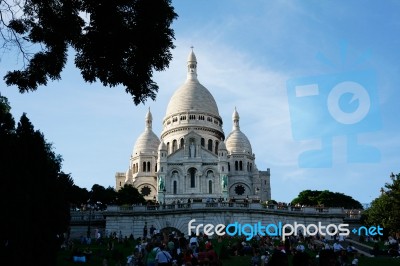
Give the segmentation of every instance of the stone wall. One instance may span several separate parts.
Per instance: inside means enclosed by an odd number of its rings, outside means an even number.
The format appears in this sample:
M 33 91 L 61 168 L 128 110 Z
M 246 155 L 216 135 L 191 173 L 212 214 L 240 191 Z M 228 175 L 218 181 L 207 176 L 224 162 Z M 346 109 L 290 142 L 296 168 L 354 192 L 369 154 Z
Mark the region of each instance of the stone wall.
M 106 221 L 106 230 L 107 234 L 115 232 L 124 236 L 130 236 L 132 233 L 135 238 L 143 236 L 143 228 L 147 224 L 148 233 L 152 225 L 159 230 L 166 228 L 173 230 L 177 230 L 187 235 L 188 233 L 188 222 L 193 219 L 197 221 L 192 225 L 205 224 L 228 224 L 236 222 L 243 224 L 254 224 L 261 222 L 262 225 L 283 223 L 281 224 L 288 224 L 301 223 L 306 225 L 320 222 L 324 226 L 331 224 L 338 224 L 343 223 L 343 219 L 345 215 L 344 211 L 340 208 L 323 209 L 317 208 L 310 208 L 282 209 L 264 207 L 258 203 L 236 203 L 232 204 L 206 203 L 193 203 L 190 205 L 184 204 L 179 207 L 170 205 L 165 206 L 153 207 L 140 206 L 127 208 L 115 207 L 110 207 L 105 215 Z

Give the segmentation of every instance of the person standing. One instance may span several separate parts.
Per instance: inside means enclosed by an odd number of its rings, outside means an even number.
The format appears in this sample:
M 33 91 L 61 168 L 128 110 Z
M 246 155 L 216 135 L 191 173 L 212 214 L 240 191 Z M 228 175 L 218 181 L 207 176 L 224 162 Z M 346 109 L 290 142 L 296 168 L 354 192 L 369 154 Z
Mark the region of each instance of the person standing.
M 147 227 L 147 223 L 145 223 L 143 230 L 143 238 L 146 239 L 147 237 L 148 231 Z
M 158 266 L 166 266 L 171 265 L 172 260 L 172 256 L 170 254 L 166 249 L 164 245 L 162 245 L 157 253 L 155 260 L 155 265 Z
M 152 226 L 151 224 L 150 231 L 150 236 L 153 237 L 156 229 L 153 224 Z

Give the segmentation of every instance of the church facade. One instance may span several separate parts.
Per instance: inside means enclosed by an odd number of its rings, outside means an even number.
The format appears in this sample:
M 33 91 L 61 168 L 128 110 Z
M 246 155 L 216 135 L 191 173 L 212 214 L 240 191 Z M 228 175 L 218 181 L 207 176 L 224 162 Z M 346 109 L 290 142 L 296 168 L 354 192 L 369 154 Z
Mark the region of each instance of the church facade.
M 124 172 L 117 172 L 115 176 L 117 190 L 127 184 L 131 184 L 139 190 L 146 200 L 170 203 L 176 201 L 217 199 L 259 200 L 263 201 L 271 199 L 270 178 L 270 170 L 262 171 L 258 170 L 255 161 L 255 157 L 249 140 L 240 128 L 239 122 L 240 118 L 236 108 L 232 114 L 233 126 L 232 130 L 226 138 L 222 128 L 223 121 L 219 114 L 218 107 L 212 94 L 197 80 L 197 58 L 192 50 L 187 61 L 187 78 L 184 84 L 176 90 L 169 102 L 163 122 L 163 129 L 159 138 L 152 130 L 153 117 L 149 109 L 145 117 L 145 130 L 137 139 L 131 156 L 128 170 Z

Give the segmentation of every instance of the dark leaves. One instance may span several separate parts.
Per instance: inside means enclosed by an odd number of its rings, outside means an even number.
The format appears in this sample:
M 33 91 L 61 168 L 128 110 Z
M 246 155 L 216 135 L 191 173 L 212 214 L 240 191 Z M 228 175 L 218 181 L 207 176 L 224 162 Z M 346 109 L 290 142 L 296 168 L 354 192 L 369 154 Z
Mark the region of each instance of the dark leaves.
M 327 190 L 321 191 L 315 190 L 313 191 L 309 190 L 305 190 L 300 192 L 297 198 L 296 198 L 290 203 L 294 205 L 298 204 L 310 206 L 324 205 L 326 207 L 342 207 L 346 209 L 362 209 L 363 207 L 359 201 L 355 200 L 350 196 L 343 194 L 344 193 L 332 192 Z
M 170 26 L 173 21 L 177 16 L 169 0 L 121 0 L 117 1 L 101 0 L 80 0 L 62 1 L 30 0 L 25 3 L 23 19 L 12 21 L 11 25 L 13 30 L 31 43 L 44 45 L 42 49 L 33 56 L 24 70 L 8 72 L 5 78 L 7 85 L 17 85 L 21 92 L 32 91 L 37 89 L 39 85 L 46 85 L 48 80 L 60 79 L 60 74 L 65 65 L 67 56 L 66 52 L 69 46 L 73 47 L 76 51 L 75 64 L 80 71 L 84 80 L 91 83 L 99 80 L 103 85 L 112 87 L 120 85 L 124 86 L 127 93 L 131 94 L 135 103 L 145 102 L 147 98 L 155 99 L 158 88 L 157 84 L 152 80 L 153 71 L 161 71 L 168 67 L 172 56 L 174 33 Z M 80 14 L 85 14 L 89 21 L 86 25 Z
M 8 25 L 8 26 L 18 34 L 23 34 L 28 30 L 26 26 L 23 22 L 24 21 L 18 20 L 11 20 Z
M 5 105 L 6 101 L 2 100 L 0 103 L 0 125 L 3 121 L 9 124 L 7 131 L 0 130 L 0 200 L 1 209 L 5 213 L 0 221 L 0 226 L 3 230 L 0 239 L 1 243 L 8 243 L 2 247 L 3 255 L 2 259 L 6 265 L 20 265 L 32 263 L 43 265 L 55 265 L 56 252 L 60 245 L 57 239 L 57 235 L 61 235 L 67 230 L 70 219 L 67 192 L 73 183 L 70 177 L 60 172 L 62 159 L 59 155 L 55 154 L 50 143 L 45 140 L 44 136 L 40 131 L 36 130 L 25 114 L 23 114 L 16 128 L 11 123 L 1 119 L 9 117 L 9 108 Z M 29 242 L 29 249 L 20 249 Z M 6 263 L 10 260 L 14 263 Z

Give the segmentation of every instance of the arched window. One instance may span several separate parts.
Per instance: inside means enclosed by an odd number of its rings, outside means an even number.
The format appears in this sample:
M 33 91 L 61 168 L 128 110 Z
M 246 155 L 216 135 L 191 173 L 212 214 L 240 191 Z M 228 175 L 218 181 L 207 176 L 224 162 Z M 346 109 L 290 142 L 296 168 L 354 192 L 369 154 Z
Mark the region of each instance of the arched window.
M 228 171 L 230 171 L 230 163 L 228 161 Z
M 146 162 L 143 162 L 142 167 L 143 168 L 142 171 L 145 172 L 146 172 Z
M 208 184 L 209 182 L 208 186 L 209 184 L 209 194 L 212 194 L 212 180 L 209 180 Z
M 178 172 L 177 171 L 173 171 L 172 174 L 171 178 L 172 177 L 173 178 L 177 178 L 178 176 Z
M 242 171 L 243 169 L 242 161 L 240 161 L 239 164 L 239 170 Z
M 181 138 L 180 143 L 180 147 L 178 148 L 183 148 L 184 146 L 184 140 L 185 139 Z
M 151 170 L 151 166 L 150 162 L 147 162 L 147 171 L 150 172 Z
M 189 169 L 190 181 L 190 187 L 193 188 L 195 187 L 195 178 L 196 170 L 195 168 L 191 168 Z
M 247 171 L 250 171 L 250 165 L 248 161 L 247 164 Z
M 250 163 L 250 173 L 252 170 L 252 163 Z
M 218 154 L 218 147 L 219 143 L 217 140 L 215 143 L 215 154 Z
M 224 166 L 222 166 L 222 172 L 224 172 Z
M 205 139 L 203 138 L 201 138 L 201 146 L 204 147 L 205 145 Z
M 208 141 L 208 150 L 212 152 L 213 148 L 212 150 L 212 141 L 210 138 Z
M 173 140 L 172 148 L 172 152 L 175 152 L 177 149 L 177 141 L 175 140 Z
M 170 152 L 170 144 L 171 143 L 167 142 L 167 154 L 171 153 Z
M 238 161 L 235 161 L 235 171 L 238 171 Z
M 155 172 L 157 172 L 157 162 L 155 165 Z
M 177 194 L 177 181 L 173 181 L 173 194 Z

